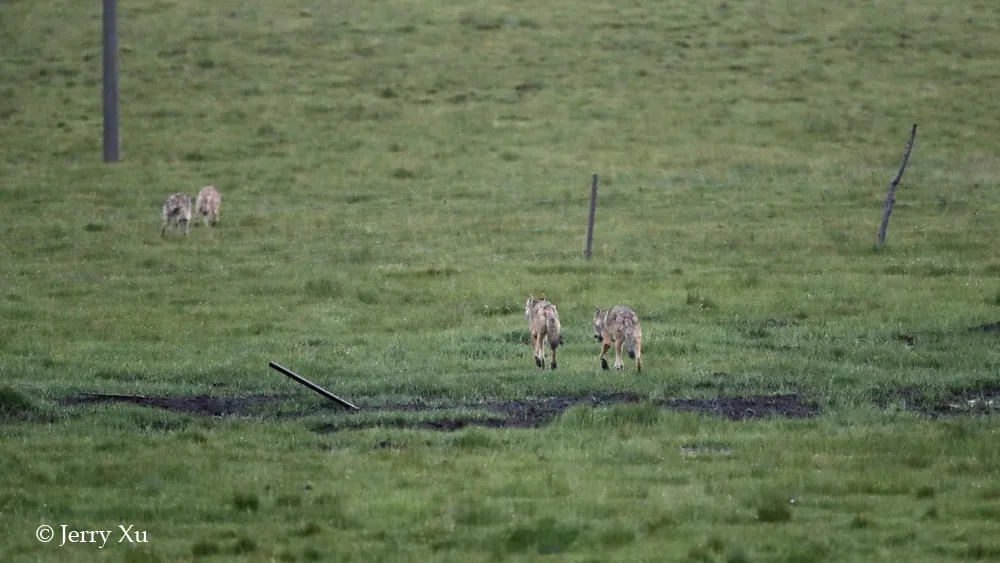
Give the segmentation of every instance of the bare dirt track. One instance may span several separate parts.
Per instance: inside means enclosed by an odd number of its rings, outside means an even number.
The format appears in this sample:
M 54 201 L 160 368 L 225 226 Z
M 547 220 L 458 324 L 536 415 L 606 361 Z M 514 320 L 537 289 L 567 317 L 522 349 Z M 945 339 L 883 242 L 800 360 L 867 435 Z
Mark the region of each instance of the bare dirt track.
M 894 403 L 905 409 L 918 412 L 928 417 L 939 417 L 965 415 L 985 415 L 1000 414 L 1000 384 L 975 389 L 965 390 L 954 390 L 940 397 L 929 398 L 923 390 L 913 387 L 899 387 L 876 398 L 875 403 L 883 409 Z
M 606 407 L 643 403 L 646 399 L 632 392 L 575 396 L 542 397 L 507 401 L 495 399 L 451 404 L 391 403 L 365 407 L 356 412 L 346 411 L 333 404 L 291 412 L 278 410 L 274 417 L 293 418 L 333 411 L 346 415 L 336 422 L 315 427 L 317 433 L 377 427 L 404 428 L 420 428 L 451 432 L 471 425 L 492 428 L 537 428 L 551 422 L 568 409 L 577 406 Z M 128 395 L 82 394 L 66 397 L 58 402 L 64 405 L 87 405 L 122 403 L 155 408 L 196 416 L 235 417 L 267 416 L 274 408 L 294 399 L 296 394 L 226 396 L 183 396 L 151 397 Z M 808 418 L 821 414 L 816 402 L 794 393 L 772 395 L 756 395 L 702 399 L 680 398 L 655 400 L 651 404 L 666 410 L 701 413 L 739 421 L 766 418 Z M 874 403 L 883 408 L 893 405 L 931 417 L 1000 414 L 1000 384 L 983 388 L 955 391 L 931 399 L 921 389 L 909 388 L 891 389 L 875 397 Z M 358 417 L 358 413 L 380 413 L 384 415 L 375 420 Z M 412 414 L 424 415 L 414 418 Z
M 249 416 L 259 413 L 262 407 L 289 399 L 290 395 L 254 395 L 230 397 L 214 396 L 169 396 L 155 397 L 124 395 L 94 394 L 81 394 L 64 398 L 58 402 L 64 405 L 79 405 L 113 403 L 126 403 L 140 406 L 161 408 L 170 411 L 195 415 L 220 417 L 229 416 Z
M 637 394 L 619 393 L 599 395 L 547 397 L 507 401 L 495 400 L 439 405 L 416 403 L 395 403 L 363 408 L 360 412 L 399 413 L 399 418 L 384 418 L 377 421 L 353 419 L 356 413 L 346 413 L 346 420 L 316 428 L 320 432 L 373 427 L 422 428 L 445 431 L 455 430 L 471 425 L 499 428 L 536 428 L 547 424 L 572 406 L 606 407 L 641 403 L 645 399 Z M 125 403 L 199 416 L 232 417 L 259 415 L 263 408 L 286 401 L 290 395 L 257 395 L 237 397 L 202 396 L 181 396 L 155 397 L 120 395 L 86 394 L 67 397 L 59 402 L 64 405 L 89 405 L 107 403 Z M 765 417 L 803 418 L 818 415 L 820 411 L 816 404 L 796 394 L 762 396 L 724 397 L 709 399 L 667 399 L 652 402 L 656 406 L 669 410 L 710 414 L 734 420 L 747 420 Z M 414 413 L 433 415 L 421 420 L 412 420 L 401 415 Z M 312 411 L 280 415 L 286 417 L 317 414 Z M 457 409 L 467 411 L 462 415 L 450 412 Z M 331 405 L 330 410 L 341 410 Z
M 470 425 L 496 428 L 536 428 L 546 425 L 568 409 L 577 406 L 606 407 L 643 403 L 646 398 L 630 393 L 576 395 L 506 400 L 493 399 L 448 404 L 408 403 L 391 403 L 365 407 L 356 412 L 345 411 L 333 403 L 292 412 L 277 410 L 276 418 L 296 418 L 330 411 L 345 414 L 337 422 L 318 426 L 315 431 L 325 432 L 376 427 L 419 428 L 452 432 Z M 58 401 L 64 405 L 85 405 L 124 403 L 198 416 L 227 417 L 267 416 L 274 408 L 295 399 L 295 394 L 230 396 L 174 396 L 154 397 L 125 395 L 79 394 Z M 652 405 L 671 411 L 701 413 L 738 421 L 766 418 L 806 418 L 820 415 L 820 408 L 816 403 L 800 394 L 784 394 L 722 397 L 705 399 L 673 398 L 653 401 Z M 955 391 L 930 399 L 921 389 L 909 388 L 893 389 L 879 395 L 874 402 L 884 408 L 893 405 L 931 417 L 974 415 L 991 415 L 1000 413 L 1000 384 L 979 389 Z M 377 420 L 356 416 L 360 413 L 383 413 Z

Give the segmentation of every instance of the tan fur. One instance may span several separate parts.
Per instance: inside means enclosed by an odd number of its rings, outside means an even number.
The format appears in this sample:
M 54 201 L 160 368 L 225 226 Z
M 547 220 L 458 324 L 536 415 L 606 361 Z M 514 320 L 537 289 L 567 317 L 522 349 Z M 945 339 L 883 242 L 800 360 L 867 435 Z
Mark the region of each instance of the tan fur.
M 219 220 L 221 204 L 221 194 L 217 188 L 211 184 L 202 188 L 198 194 L 195 208 L 196 212 L 201 218 L 203 225 L 208 225 L 215 226 Z
M 557 366 L 556 355 L 556 349 L 562 343 L 561 326 L 556 307 L 550 302 L 545 300 L 543 294 L 542 299 L 536 299 L 532 296 L 527 299 L 525 307 L 525 316 L 528 321 L 534 358 L 537 366 L 543 369 L 545 361 L 544 343 L 547 338 L 552 352 L 551 369 L 555 370 Z
M 598 307 L 595 312 L 593 321 L 594 335 L 597 340 L 602 342 L 602 349 L 600 357 L 602 369 L 609 369 L 606 357 L 610 346 L 614 345 L 616 357 L 614 366 L 616 370 L 622 370 L 624 366 L 622 359 L 623 348 L 631 358 L 635 358 L 637 372 L 641 372 L 642 366 L 641 354 L 642 332 L 638 317 L 633 310 L 625 306 L 616 306 L 603 311 Z
M 161 236 L 166 233 L 168 226 L 184 227 L 184 234 L 187 235 L 192 212 L 192 200 L 191 196 L 185 193 L 176 193 L 169 196 L 162 206 L 163 220 L 163 226 L 161 229 Z

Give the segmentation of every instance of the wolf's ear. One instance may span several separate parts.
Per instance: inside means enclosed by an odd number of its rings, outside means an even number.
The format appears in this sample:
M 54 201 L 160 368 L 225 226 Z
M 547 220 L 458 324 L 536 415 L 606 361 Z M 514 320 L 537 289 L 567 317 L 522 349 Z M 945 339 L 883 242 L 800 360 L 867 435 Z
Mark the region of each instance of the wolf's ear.
M 600 313 L 601 311 L 600 307 L 596 307 L 595 314 L 595 315 Z
M 544 301 L 546 298 L 544 293 L 542 293 L 540 299 L 540 300 Z

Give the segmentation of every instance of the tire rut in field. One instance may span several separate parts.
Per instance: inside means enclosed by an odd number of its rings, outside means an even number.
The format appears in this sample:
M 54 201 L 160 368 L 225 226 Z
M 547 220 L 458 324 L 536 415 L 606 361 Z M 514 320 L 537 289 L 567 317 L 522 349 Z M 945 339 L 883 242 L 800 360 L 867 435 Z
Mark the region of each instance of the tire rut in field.
M 114 403 L 122 403 L 148 407 L 155 407 L 170 411 L 195 415 L 220 417 L 229 416 L 248 416 L 258 413 L 261 407 L 287 400 L 293 396 L 287 394 L 279 395 L 252 395 L 228 397 L 218 396 L 143 396 L 88 393 L 70 396 L 58 401 L 61 405 L 88 405 Z
M 958 416 L 995 415 L 1000 413 L 1000 383 L 983 385 L 972 389 L 949 390 L 942 395 L 929 395 L 925 390 L 915 387 L 900 387 L 879 393 L 875 398 L 875 404 L 881 408 L 886 408 L 894 404 L 907 410 L 914 411 L 931 418 Z
M 442 431 L 453 431 L 469 426 L 493 428 L 536 428 L 548 424 L 571 407 L 586 406 L 597 408 L 641 403 L 646 400 L 634 392 L 575 396 L 559 396 L 511 400 L 486 399 L 482 401 L 447 404 L 409 403 L 391 403 L 366 407 L 358 412 L 346 412 L 333 405 L 302 411 L 273 414 L 276 418 L 297 418 L 333 411 L 346 415 L 334 422 L 315 425 L 312 430 L 322 433 L 378 427 L 427 429 Z M 175 396 L 153 397 L 124 395 L 82 394 L 64 398 L 58 402 L 64 405 L 131 404 L 199 416 L 226 417 L 244 417 L 267 416 L 267 409 L 293 399 L 293 394 L 232 396 Z M 818 404 L 800 395 L 792 393 L 703 399 L 685 398 L 660 399 L 652 402 L 654 406 L 671 411 L 703 413 L 739 422 L 763 418 L 806 418 L 820 415 Z M 875 398 L 875 404 L 883 408 L 894 404 L 929 417 L 939 417 L 1000 414 L 1000 385 L 963 390 L 957 390 L 932 398 L 919 388 L 902 387 L 889 390 Z M 360 413 L 380 413 L 377 419 L 359 417 Z M 424 418 L 412 418 L 412 414 L 424 414 Z
M 317 433 L 376 427 L 419 428 L 444 431 L 452 431 L 472 425 L 494 428 L 536 428 L 548 424 L 569 408 L 577 406 L 604 407 L 642 403 L 644 398 L 632 392 L 577 396 L 560 396 L 515 400 L 491 400 L 443 405 L 434 405 L 419 403 L 393 403 L 364 408 L 359 412 L 400 413 L 400 418 L 382 417 L 377 420 L 352 420 L 357 413 L 347 413 L 346 419 L 313 428 Z M 288 400 L 291 395 L 259 395 L 232 397 L 208 396 L 176 396 L 154 397 L 119 395 L 87 394 L 68 397 L 59 402 L 64 405 L 89 405 L 109 403 L 124 403 L 201 416 L 232 417 L 260 415 L 262 408 Z M 765 417 L 803 418 L 818 415 L 820 411 L 816 404 L 796 394 L 761 396 L 723 397 L 708 399 L 666 399 L 654 401 L 653 405 L 664 409 L 685 412 L 696 412 L 725 417 L 731 420 L 748 420 Z M 432 418 L 420 420 L 407 419 L 405 415 L 414 413 L 430 414 Z M 304 416 L 317 413 L 311 412 L 278 415 L 284 417 Z M 469 411 L 463 414 L 448 412 L 458 409 Z

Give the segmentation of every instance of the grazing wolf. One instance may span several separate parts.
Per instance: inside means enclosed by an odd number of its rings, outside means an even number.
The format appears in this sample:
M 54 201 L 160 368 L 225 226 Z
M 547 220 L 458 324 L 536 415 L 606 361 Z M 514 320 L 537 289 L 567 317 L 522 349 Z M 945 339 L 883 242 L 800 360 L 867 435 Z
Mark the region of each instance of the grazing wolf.
M 161 236 L 166 233 L 168 226 L 173 225 L 178 227 L 183 223 L 184 230 L 184 234 L 188 235 L 188 228 L 192 213 L 192 198 L 187 193 L 176 193 L 169 196 L 163 205 L 162 209 L 164 222 L 161 231 Z
M 201 218 L 203 225 L 207 224 L 213 226 L 217 224 L 219 220 L 221 201 L 221 195 L 218 189 L 214 185 L 209 185 L 202 188 L 198 194 L 196 202 L 195 211 Z
M 525 315 L 528 320 L 532 346 L 535 362 L 539 368 L 543 368 L 545 359 L 544 342 L 546 338 L 552 351 L 551 367 L 554 371 L 557 367 L 556 350 L 563 341 L 560 333 L 561 327 L 556 307 L 545 299 L 543 294 L 542 299 L 535 299 L 532 295 L 527 299 L 525 307 Z
M 603 311 L 598 306 L 593 319 L 594 337 L 603 344 L 600 357 L 602 369 L 609 369 L 606 356 L 610 347 L 614 344 L 616 357 L 614 368 L 621 371 L 624 367 L 621 354 L 624 347 L 630 358 L 635 358 L 637 372 L 641 372 L 642 365 L 641 356 L 641 349 L 642 333 L 638 318 L 635 312 L 626 306 L 615 306 Z

